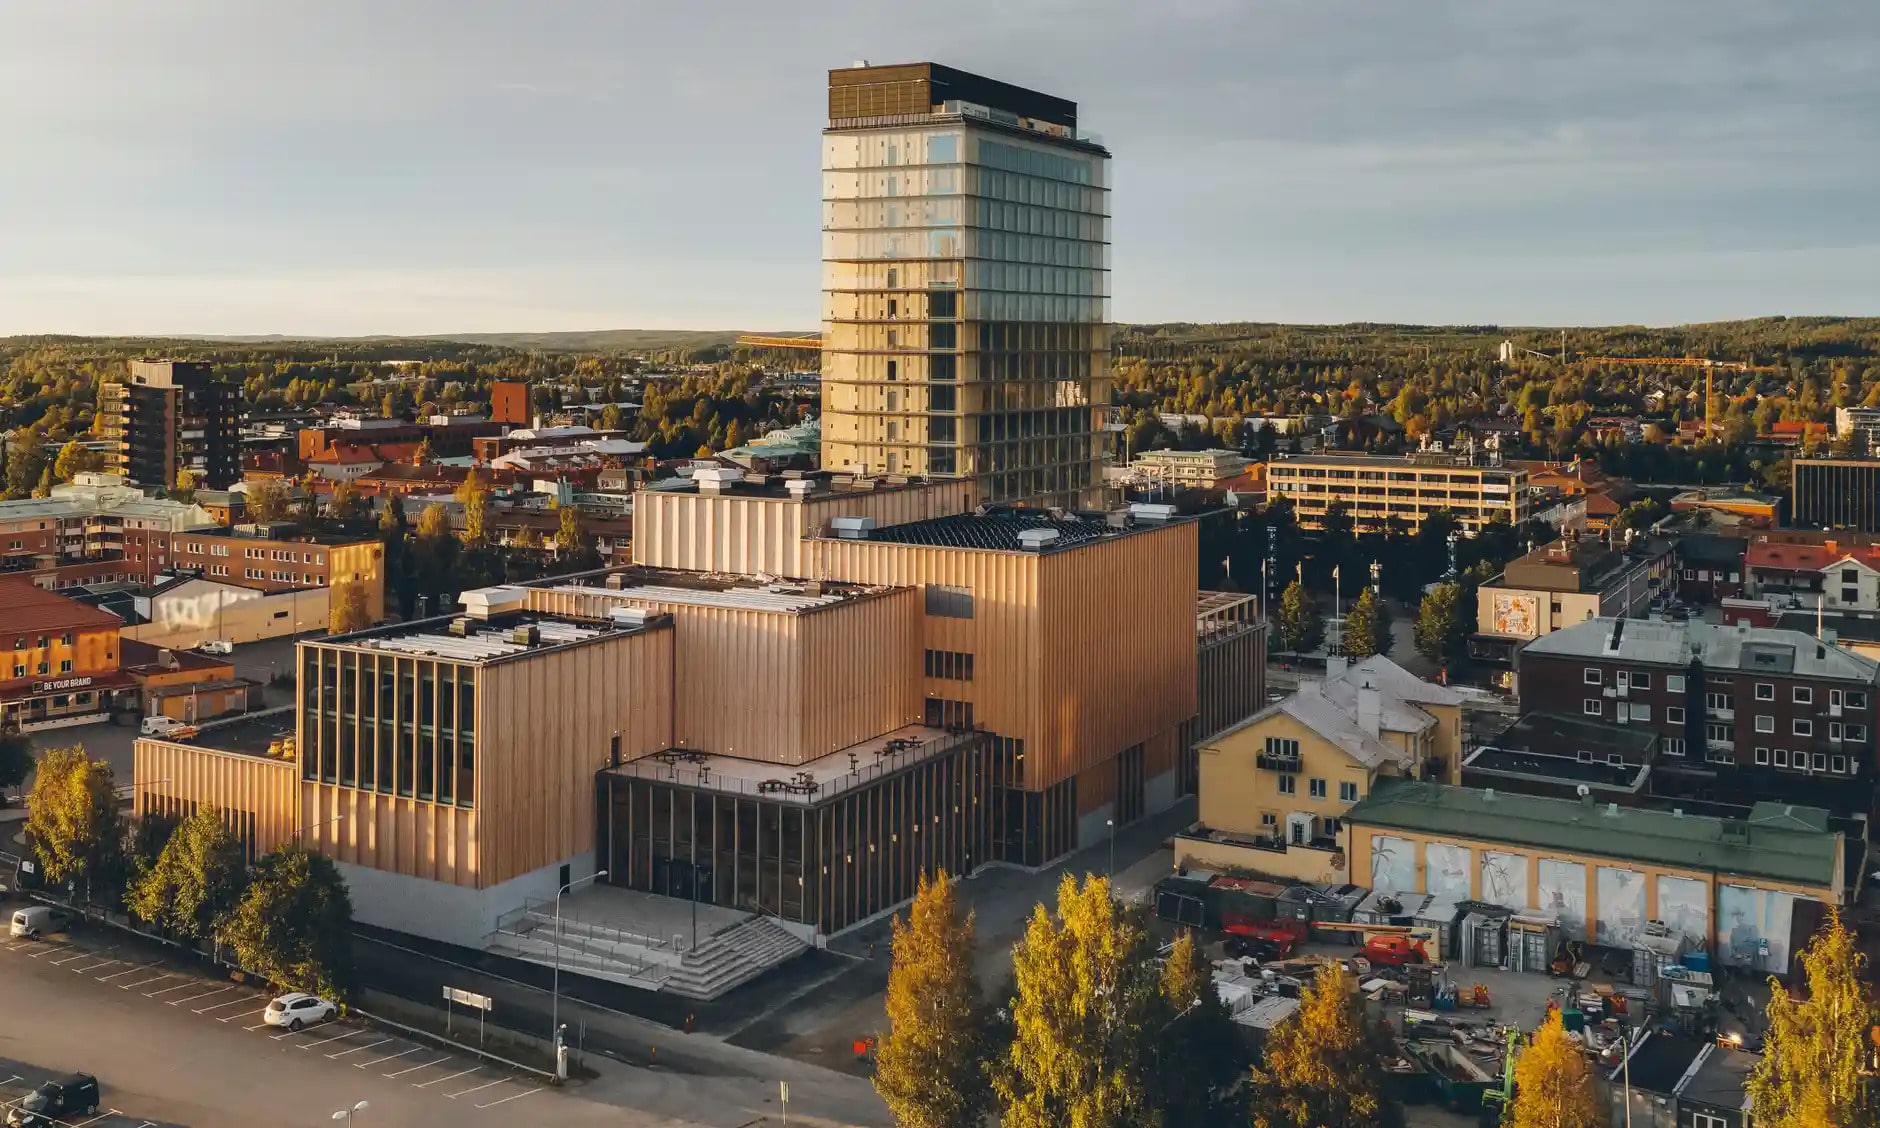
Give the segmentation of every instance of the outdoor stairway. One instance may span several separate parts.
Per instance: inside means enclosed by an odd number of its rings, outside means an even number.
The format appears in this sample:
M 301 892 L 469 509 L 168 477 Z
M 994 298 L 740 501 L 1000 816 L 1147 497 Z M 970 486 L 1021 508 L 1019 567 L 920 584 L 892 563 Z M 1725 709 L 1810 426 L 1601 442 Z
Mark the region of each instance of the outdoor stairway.
M 662 990 L 700 1001 L 714 999 L 807 950 L 810 944 L 768 917 L 759 915 L 710 937 L 695 950 L 685 953 L 678 964 L 666 977 Z

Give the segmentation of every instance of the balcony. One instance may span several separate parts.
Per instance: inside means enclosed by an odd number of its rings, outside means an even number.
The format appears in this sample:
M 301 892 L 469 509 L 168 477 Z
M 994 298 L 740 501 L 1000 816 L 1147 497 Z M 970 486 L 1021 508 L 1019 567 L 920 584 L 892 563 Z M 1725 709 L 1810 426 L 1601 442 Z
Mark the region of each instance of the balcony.
M 1721 721 L 1734 721 L 1735 711 L 1730 707 L 1719 707 L 1711 706 L 1706 708 L 1706 715 L 1713 719 Z
M 1263 752 L 1256 754 L 1256 768 L 1278 772 L 1295 773 L 1302 771 L 1302 758 L 1297 756 L 1270 755 Z

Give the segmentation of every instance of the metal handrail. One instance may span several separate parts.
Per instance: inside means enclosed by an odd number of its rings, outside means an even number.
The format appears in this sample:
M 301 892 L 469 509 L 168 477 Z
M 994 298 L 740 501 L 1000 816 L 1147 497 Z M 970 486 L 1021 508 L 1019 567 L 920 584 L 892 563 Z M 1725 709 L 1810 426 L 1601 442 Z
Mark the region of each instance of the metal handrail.
M 726 779 L 710 772 L 711 763 L 685 764 L 663 762 L 651 755 L 624 762 L 604 770 L 639 778 L 675 783 L 721 793 L 758 796 L 765 799 L 809 806 L 877 780 L 927 758 L 944 754 L 985 735 L 984 730 L 974 729 L 929 740 L 916 748 L 876 757 L 874 763 L 863 765 L 821 784 L 815 793 L 765 790 L 760 783 L 741 778 Z M 780 764 L 775 766 L 780 774 L 791 771 L 796 766 Z

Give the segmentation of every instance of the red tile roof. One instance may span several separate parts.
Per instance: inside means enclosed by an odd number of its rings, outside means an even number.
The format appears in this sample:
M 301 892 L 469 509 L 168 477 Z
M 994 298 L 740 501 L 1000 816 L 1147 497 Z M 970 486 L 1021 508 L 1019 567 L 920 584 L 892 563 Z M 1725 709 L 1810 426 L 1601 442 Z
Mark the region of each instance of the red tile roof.
M 24 579 L 0 579 L 0 637 L 55 631 L 96 629 L 122 626 L 123 620 L 116 615 L 44 589 Z
M 1746 549 L 1745 560 L 1746 566 L 1797 572 L 1818 572 L 1848 557 L 1871 567 L 1880 568 L 1880 545 L 1857 546 L 1753 542 Z

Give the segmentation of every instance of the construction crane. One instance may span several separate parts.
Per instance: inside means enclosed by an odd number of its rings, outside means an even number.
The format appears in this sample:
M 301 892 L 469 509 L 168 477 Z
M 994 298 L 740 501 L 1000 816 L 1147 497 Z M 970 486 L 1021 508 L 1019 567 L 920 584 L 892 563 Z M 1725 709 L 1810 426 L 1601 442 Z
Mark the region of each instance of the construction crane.
M 820 335 L 798 337 L 753 335 L 741 334 L 735 340 L 736 345 L 758 348 L 771 348 L 819 350 L 823 347 Z

